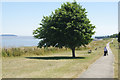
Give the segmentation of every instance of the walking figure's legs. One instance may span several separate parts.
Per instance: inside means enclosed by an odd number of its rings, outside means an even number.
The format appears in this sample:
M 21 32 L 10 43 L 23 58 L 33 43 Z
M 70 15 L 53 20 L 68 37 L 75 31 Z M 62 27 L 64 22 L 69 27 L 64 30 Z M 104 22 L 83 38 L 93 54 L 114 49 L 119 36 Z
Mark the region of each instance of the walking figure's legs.
M 106 56 L 106 51 L 104 51 L 104 56 Z

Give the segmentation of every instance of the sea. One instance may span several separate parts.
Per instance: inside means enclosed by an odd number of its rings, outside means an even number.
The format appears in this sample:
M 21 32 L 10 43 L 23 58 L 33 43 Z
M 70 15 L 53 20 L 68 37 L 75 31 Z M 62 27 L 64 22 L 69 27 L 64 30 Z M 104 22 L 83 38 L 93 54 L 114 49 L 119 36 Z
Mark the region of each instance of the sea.
M 8 48 L 21 47 L 35 46 L 37 46 L 40 40 L 41 39 L 37 39 L 32 36 L 0 36 L 0 47 L 4 48 Z
M 20 47 L 24 47 L 37 46 L 40 40 L 41 39 L 37 39 L 32 36 L 0 36 L 0 47 L 5 48 L 11 48 Z M 95 39 L 94 40 L 95 42 Z

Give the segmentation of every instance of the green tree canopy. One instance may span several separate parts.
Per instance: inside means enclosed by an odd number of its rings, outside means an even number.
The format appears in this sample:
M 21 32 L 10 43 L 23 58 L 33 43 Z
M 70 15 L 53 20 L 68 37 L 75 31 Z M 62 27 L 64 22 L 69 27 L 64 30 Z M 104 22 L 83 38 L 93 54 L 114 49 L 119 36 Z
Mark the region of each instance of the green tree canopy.
M 118 41 L 120 44 L 120 31 L 118 34 Z
M 44 46 L 45 47 L 50 47 L 50 46 L 62 48 L 62 47 L 66 47 L 71 49 L 72 51 L 73 57 L 75 57 L 75 48 L 78 47 L 82 46 L 82 45 L 84 46 L 91 42 L 92 40 L 92 35 L 96 32 L 92 30 L 96 27 L 91 24 L 89 19 L 87 18 L 86 9 L 81 6 L 74 1 L 75 2 L 69 3 L 70 2 L 64 3 L 61 5 L 61 8 L 56 9 L 51 15 L 47 16 L 43 16 L 43 18 L 40 24 L 42 27 L 37 28 L 33 33 L 35 38 L 42 39 L 39 43 L 38 45 L 40 48 Z
M 109 38 L 117 38 L 118 36 L 118 34 L 114 34 L 109 36 L 111 37 Z

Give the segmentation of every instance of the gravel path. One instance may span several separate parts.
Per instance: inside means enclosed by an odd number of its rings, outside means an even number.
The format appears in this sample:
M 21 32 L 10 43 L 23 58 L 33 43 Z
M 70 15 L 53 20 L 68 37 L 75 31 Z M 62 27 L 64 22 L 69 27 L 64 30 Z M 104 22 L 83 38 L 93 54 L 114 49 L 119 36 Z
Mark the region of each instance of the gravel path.
M 81 78 L 113 78 L 114 74 L 114 69 L 113 65 L 114 61 L 114 55 L 113 55 L 111 50 L 109 46 L 110 41 L 106 46 L 108 50 L 108 56 L 103 56 L 100 58 L 95 62 L 84 72 L 78 77 Z M 113 41 L 112 39 L 111 43 Z

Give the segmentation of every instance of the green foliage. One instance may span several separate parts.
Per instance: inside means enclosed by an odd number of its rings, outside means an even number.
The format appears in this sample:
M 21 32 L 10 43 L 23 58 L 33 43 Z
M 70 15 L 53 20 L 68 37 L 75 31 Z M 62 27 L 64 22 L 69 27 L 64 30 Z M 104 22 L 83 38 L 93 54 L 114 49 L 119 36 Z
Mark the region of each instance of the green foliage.
M 14 56 L 12 57 L 18 56 L 22 56 L 20 55 L 24 52 L 19 49 L 21 48 L 12 48 L 10 49 L 3 49 L 2 52 L 2 56 L 5 57 L 9 57 Z
M 118 41 L 120 44 L 120 31 L 118 34 Z
M 92 40 L 92 36 L 95 32 L 93 31 L 95 27 L 91 23 L 90 25 L 90 21 L 87 17 L 86 13 L 87 13 L 85 8 L 81 8 L 83 7 L 79 5 L 81 4 L 77 4 L 77 2 L 73 1 L 75 2 L 69 3 L 70 2 L 64 3 L 60 6 L 62 7 L 57 9 L 49 16 L 43 16 L 43 18 L 40 25 L 43 26 L 38 28 L 33 32 L 35 38 L 42 39 L 39 43 L 38 45 L 40 48 L 43 47 L 50 47 L 50 46 L 62 48 L 63 46 L 67 47 L 71 49 L 75 49 L 75 47 L 78 47 L 83 45 L 84 46 L 91 42 Z
M 118 36 L 118 34 L 111 34 L 113 35 L 101 36 L 97 36 L 94 38 L 100 39 L 104 39 L 113 38 L 117 38 Z
M 118 36 L 118 34 L 114 34 L 109 36 L 111 37 L 109 38 L 117 38 Z

